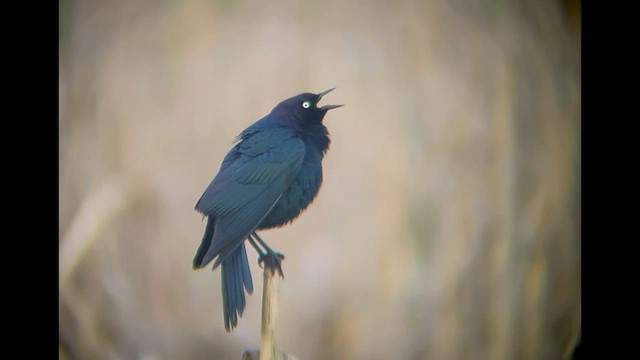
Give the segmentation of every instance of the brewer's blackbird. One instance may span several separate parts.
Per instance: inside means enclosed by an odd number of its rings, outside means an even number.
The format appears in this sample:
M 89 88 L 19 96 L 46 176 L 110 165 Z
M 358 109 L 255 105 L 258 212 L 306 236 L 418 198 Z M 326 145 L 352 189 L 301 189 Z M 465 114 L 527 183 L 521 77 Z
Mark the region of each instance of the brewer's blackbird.
M 225 157 L 217 174 L 197 202 L 195 209 L 207 217 L 205 232 L 193 261 L 194 269 L 203 268 L 215 258 L 212 268 L 221 267 L 224 322 L 226 330 L 230 331 L 234 328 L 245 307 L 244 288 L 251 295 L 253 287 L 244 241 L 248 240 L 259 254 L 259 263 L 282 275 L 280 264 L 283 255 L 274 251 L 257 235 L 255 231 L 282 226 L 294 220 L 313 200 L 317 194 L 322 182 L 322 160 L 329 147 L 330 141 L 328 131 L 322 122 L 327 111 L 344 105 L 334 105 L 316 106 L 321 98 L 335 88 L 316 94 L 304 93 L 280 102 L 270 113 L 241 132 L 236 139 L 236 143 Z

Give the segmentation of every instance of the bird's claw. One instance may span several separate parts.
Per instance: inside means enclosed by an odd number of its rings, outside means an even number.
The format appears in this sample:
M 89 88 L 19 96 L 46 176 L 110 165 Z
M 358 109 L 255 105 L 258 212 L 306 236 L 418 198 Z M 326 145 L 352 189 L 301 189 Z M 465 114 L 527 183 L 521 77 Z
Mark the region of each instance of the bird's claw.
M 281 267 L 281 262 L 285 258 L 283 254 L 275 252 L 271 252 L 273 253 L 268 253 L 263 255 L 259 257 L 258 262 L 261 267 L 270 269 L 272 275 L 277 271 L 283 279 L 284 277 Z M 264 267 L 263 265 L 264 262 Z

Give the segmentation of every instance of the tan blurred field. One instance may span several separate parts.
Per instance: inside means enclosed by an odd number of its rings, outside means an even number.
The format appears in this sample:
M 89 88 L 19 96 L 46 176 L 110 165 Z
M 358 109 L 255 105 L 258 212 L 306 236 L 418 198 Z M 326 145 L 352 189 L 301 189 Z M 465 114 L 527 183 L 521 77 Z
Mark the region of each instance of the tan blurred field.
M 259 347 L 261 275 L 254 250 L 248 252 L 256 287 L 237 329 L 228 335 L 223 326 L 219 271 L 193 271 L 190 264 L 206 225 L 192 207 L 218 169 L 235 136 L 282 100 L 302 92 L 315 92 L 337 87 L 322 103 L 347 104 L 324 118 L 333 142 L 324 163 L 324 185 L 314 204 L 291 226 L 261 233 L 265 241 L 286 255 L 280 293 L 279 348 L 302 359 L 566 359 L 579 338 L 581 305 L 580 4 L 572 1 L 270 1 L 110 1 L 60 1 L 59 135 L 60 145 L 60 284 L 60 359 L 240 359 L 244 350 Z

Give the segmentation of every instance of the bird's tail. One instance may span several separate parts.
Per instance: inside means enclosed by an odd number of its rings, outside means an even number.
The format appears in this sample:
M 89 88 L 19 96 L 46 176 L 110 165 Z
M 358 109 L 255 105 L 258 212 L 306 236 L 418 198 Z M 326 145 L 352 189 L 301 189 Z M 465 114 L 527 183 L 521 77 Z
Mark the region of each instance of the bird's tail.
M 225 257 L 221 264 L 222 282 L 222 291 L 225 327 L 227 331 L 231 331 L 237 324 L 237 320 L 242 314 L 245 307 L 245 301 L 244 288 L 250 295 L 253 291 L 253 286 L 246 250 L 243 243 Z
M 205 255 L 211 244 L 215 227 L 215 218 L 212 216 L 208 216 L 207 223 L 204 234 L 199 247 L 193 260 L 193 268 L 198 269 L 204 267 L 206 264 L 204 260 Z

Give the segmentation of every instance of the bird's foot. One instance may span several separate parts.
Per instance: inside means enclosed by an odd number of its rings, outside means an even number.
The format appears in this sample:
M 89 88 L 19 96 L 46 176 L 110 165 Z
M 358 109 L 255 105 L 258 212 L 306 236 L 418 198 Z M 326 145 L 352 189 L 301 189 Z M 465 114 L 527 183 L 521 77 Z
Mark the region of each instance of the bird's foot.
M 267 253 L 260 256 L 258 260 L 259 265 L 264 268 L 268 268 L 271 272 L 271 274 L 275 274 L 276 269 L 283 279 L 284 277 L 281 267 L 281 262 L 285 258 L 283 254 L 277 252 L 269 251 Z M 263 265 L 264 262 L 264 267 Z

